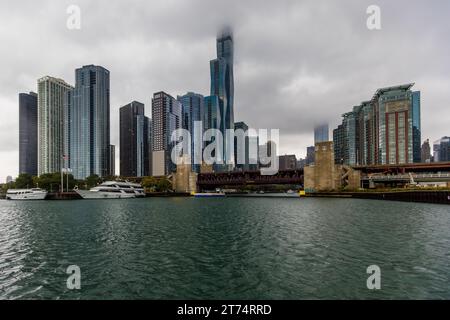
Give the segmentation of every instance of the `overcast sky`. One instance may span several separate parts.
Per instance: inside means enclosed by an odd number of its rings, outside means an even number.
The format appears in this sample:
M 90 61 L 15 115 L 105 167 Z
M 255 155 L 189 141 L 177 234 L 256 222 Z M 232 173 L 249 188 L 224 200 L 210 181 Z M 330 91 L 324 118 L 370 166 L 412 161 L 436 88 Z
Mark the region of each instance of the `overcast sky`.
M 147 115 L 151 114 L 151 97 L 154 92 L 163 90 L 175 96 L 190 91 L 209 95 L 209 60 L 216 58 L 215 37 L 222 25 L 229 25 L 234 29 L 235 47 L 235 121 L 244 121 L 253 128 L 279 128 L 281 137 L 280 152 L 304 157 L 306 146 L 313 144 L 313 127 L 315 122 L 328 121 L 332 130 L 339 122 L 342 114 L 361 102 L 371 98 L 375 90 L 380 87 L 415 82 L 415 89 L 422 91 L 422 139 L 435 140 L 450 133 L 450 2 L 445 0 L 421 1 L 391 0 L 297 1 L 164 0 L 138 1 L 98 0 L 92 1 L 66 0 L 0 1 L 0 151 L 0 183 L 9 175 L 16 176 L 18 172 L 18 92 L 36 91 L 38 78 L 47 75 L 61 78 L 74 85 L 74 68 L 89 64 L 101 65 L 111 71 L 111 141 L 118 146 L 118 108 L 133 100 L 145 102 Z M 70 30 L 66 27 L 67 7 L 73 3 L 81 8 L 81 30 Z M 369 30 L 366 25 L 368 6 L 373 4 L 381 7 L 381 30 Z

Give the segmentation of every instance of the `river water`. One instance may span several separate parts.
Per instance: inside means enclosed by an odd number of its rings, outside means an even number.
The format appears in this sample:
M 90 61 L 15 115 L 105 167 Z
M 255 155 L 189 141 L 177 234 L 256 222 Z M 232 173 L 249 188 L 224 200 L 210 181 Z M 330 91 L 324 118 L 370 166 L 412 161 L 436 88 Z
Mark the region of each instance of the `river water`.
M 368 200 L 311 198 L 304 199 L 226 198 L 197 199 L 191 198 L 144 198 L 146 199 L 112 200 L 44 201 L 28 202 L 0 201 L 0 299 L 293 299 L 414 299 L 450 298 L 450 206 Z M 367 268 L 375 264 L 381 269 L 381 290 L 367 289 Z M 81 271 L 80 290 L 70 290 L 67 286 L 67 267 L 77 265 Z

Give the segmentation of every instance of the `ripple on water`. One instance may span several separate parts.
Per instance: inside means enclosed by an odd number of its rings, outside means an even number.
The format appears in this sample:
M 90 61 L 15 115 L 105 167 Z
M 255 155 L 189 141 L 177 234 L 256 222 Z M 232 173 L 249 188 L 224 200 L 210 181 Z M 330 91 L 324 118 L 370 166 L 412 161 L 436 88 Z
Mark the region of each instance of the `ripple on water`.
M 446 206 L 344 199 L 168 199 L 152 198 L 114 201 L 98 201 L 0 202 L 0 299 L 89 299 L 115 298 L 269 299 L 332 298 L 450 298 L 450 209 Z M 382 291 L 369 293 L 365 286 L 367 277 L 366 267 L 373 264 L 379 265 L 382 271 Z M 82 290 L 77 291 L 68 290 L 66 268 L 73 264 L 81 267 Z

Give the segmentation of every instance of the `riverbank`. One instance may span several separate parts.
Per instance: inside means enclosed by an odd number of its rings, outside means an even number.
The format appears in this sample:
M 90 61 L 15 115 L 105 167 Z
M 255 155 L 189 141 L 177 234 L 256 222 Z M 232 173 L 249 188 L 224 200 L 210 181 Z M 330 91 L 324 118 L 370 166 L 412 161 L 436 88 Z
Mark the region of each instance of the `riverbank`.
M 385 200 L 392 201 L 413 202 L 425 203 L 442 204 L 450 204 L 450 191 L 432 191 L 412 190 L 407 191 L 387 191 L 379 192 L 375 191 L 363 192 L 332 192 L 310 193 L 305 194 L 308 197 L 318 197 L 341 198 L 352 198 L 374 200 Z

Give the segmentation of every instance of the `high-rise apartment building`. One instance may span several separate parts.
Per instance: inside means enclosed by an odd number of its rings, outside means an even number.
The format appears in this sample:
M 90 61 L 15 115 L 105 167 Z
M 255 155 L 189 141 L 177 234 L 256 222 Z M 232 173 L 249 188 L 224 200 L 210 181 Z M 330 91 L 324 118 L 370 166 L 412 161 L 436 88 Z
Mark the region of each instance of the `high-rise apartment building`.
M 431 148 L 430 143 L 428 138 L 427 140 L 423 142 L 421 149 L 421 162 L 424 163 L 430 163 L 432 159 L 431 152 Z
M 65 128 L 64 125 L 64 109 L 66 93 L 74 88 L 62 80 L 48 76 L 38 79 L 38 174 L 53 173 L 61 171 L 63 165 Z
M 342 123 L 333 133 L 336 163 L 343 163 L 349 165 L 394 164 L 421 162 L 421 152 L 420 95 L 419 91 L 411 91 L 413 84 L 396 86 L 378 89 L 371 100 L 363 102 L 359 105 L 354 107 L 352 111 L 344 114 Z
M 32 92 L 28 93 L 20 93 L 19 96 L 19 173 L 26 173 L 34 176 L 38 175 L 38 109 L 37 94 Z
M 152 175 L 159 176 L 167 175 L 176 171 L 176 163 L 172 162 L 171 157 L 171 153 L 175 143 L 171 141 L 171 136 L 174 130 L 181 128 L 182 122 L 182 107 L 180 102 L 167 93 L 161 91 L 154 94 L 152 100 Z
M 149 157 L 150 152 L 149 147 L 149 128 L 150 130 L 149 118 L 144 115 L 144 104 L 139 102 L 134 101 L 120 108 L 120 175 L 128 177 L 139 177 L 151 175 L 149 166 L 150 162 Z
M 91 175 L 106 176 L 111 172 L 110 167 L 110 74 L 108 70 L 100 66 L 88 65 L 75 70 L 75 88 L 66 94 L 66 133 L 68 164 L 72 170 L 73 174 L 76 179 L 83 179 Z

